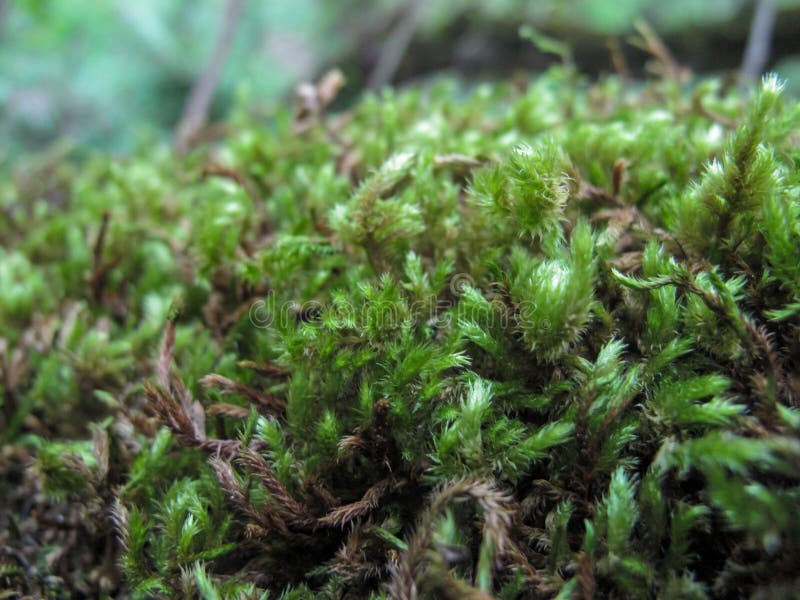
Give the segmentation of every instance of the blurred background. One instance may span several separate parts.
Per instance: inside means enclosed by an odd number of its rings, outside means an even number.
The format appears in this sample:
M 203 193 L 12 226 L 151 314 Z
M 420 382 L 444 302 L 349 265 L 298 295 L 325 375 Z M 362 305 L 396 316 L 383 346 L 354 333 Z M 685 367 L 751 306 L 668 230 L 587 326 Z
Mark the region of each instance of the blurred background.
M 57 143 L 79 152 L 99 150 L 123 153 L 154 139 L 169 140 L 193 119 L 214 122 L 238 107 L 264 119 L 277 105 L 287 105 L 298 82 L 316 79 L 333 66 L 340 67 L 348 82 L 336 100 L 341 109 L 365 91 L 389 85 L 423 84 L 438 77 L 457 77 L 467 83 L 531 75 L 566 57 L 591 79 L 615 72 L 635 80 L 645 78 L 649 53 L 641 47 L 642 33 L 668 48 L 676 63 L 695 75 L 713 74 L 735 81 L 752 79 L 765 70 L 776 70 L 787 82 L 789 94 L 800 95 L 800 0 L 107 0 L 0 0 L 0 163 L 12 164 L 23 154 L 41 152 Z M 522 25 L 532 26 L 526 37 L 519 36 Z M 635 33 L 640 44 L 630 43 Z

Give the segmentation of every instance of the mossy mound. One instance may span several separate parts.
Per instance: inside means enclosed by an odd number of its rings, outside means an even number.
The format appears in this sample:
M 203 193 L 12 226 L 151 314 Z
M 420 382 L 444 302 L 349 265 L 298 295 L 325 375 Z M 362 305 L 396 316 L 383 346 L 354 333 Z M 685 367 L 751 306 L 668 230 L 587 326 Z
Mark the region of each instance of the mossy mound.
M 591 86 L 569 69 L 557 68 L 527 85 L 461 91 L 449 85 L 367 98 L 347 114 L 325 115 L 330 89 L 307 87 L 303 106 L 264 125 L 234 114 L 226 138 L 179 158 L 164 148 L 147 148 L 127 160 L 97 158 L 77 163 L 51 159 L 1 186 L 0 313 L 3 433 L 0 583 L 21 594 L 198 597 L 465 598 L 716 598 L 788 596 L 800 582 L 800 111 L 770 77 L 749 98 L 706 81 L 687 91 L 668 79 L 630 90 L 613 78 Z

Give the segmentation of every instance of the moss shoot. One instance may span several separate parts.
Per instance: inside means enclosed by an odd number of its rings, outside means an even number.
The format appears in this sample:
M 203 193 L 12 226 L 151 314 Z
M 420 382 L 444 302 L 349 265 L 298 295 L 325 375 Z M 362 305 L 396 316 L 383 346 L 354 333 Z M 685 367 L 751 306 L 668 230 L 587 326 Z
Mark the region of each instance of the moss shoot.
M 680 598 L 789 597 L 800 584 L 800 104 L 782 96 L 779 81 L 769 76 L 750 94 L 704 80 L 688 89 L 670 78 L 632 87 L 612 77 L 591 85 L 566 65 L 523 85 L 485 85 L 466 91 L 450 84 L 367 97 L 346 114 L 326 114 L 327 91 L 264 124 L 239 111 L 230 118 L 225 137 L 180 156 L 163 147 L 143 147 L 130 158 L 46 156 L 17 176 L 0 179 L 0 443 L 0 586 L 13 597 L 336 598 Z

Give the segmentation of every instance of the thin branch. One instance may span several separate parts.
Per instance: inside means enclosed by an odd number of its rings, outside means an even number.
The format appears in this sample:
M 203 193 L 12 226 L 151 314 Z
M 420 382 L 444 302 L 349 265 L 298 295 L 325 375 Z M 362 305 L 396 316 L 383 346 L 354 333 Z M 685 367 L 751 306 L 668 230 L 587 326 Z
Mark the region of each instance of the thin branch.
M 102 257 L 106 242 L 111 213 L 107 210 L 102 213 L 100 228 L 92 250 L 92 268 L 88 277 L 88 281 L 94 301 L 99 303 L 102 299 L 104 290 L 109 272 L 121 261 L 120 255 L 104 263 Z
M 204 179 L 208 177 L 218 177 L 228 179 L 233 181 L 243 189 L 255 203 L 259 201 L 259 194 L 252 184 L 244 174 L 234 169 L 220 164 L 212 163 L 208 163 L 203 168 L 201 175 Z
M 631 71 L 622 49 L 622 46 L 618 38 L 610 38 L 607 42 L 607 48 L 608 48 L 612 64 L 617 75 L 621 82 L 625 84 L 631 80 Z
M 743 81 L 750 82 L 758 79 L 764 71 L 770 56 L 772 34 L 775 26 L 777 11 L 774 0 L 757 0 L 741 68 L 741 77 Z
M 394 600 L 413 600 L 420 597 L 419 580 L 424 574 L 426 558 L 432 539 L 435 519 L 450 505 L 471 498 L 481 507 L 484 521 L 483 536 L 497 555 L 503 555 L 510 542 L 509 533 L 513 512 L 510 498 L 497 490 L 492 482 L 478 479 L 463 479 L 441 488 L 433 497 L 428 507 L 421 516 L 415 529 L 407 541 L 407 550 L 402 553 L 397 562 L 391 566 L 392 577 L 388 587 L 389 596 Z M 478 592 L 473 588 L 465 585 L 464 592 Z
M 217 374 L 210 374 L 203 377 L 200 382 L 204 387 L 217 389 L 223 394 L 238 394 L 244 397 L 251 402 L 271 413 L 277 416 L 281 414 L 285 411 L 285 403 L 271 394 L 267 391 L 260 391 L 246 384 L 238 382 Z
M 401 62 L 406 53 L 416 31 L 424 8 L 424 2 L 417 0 L 411 0 L 399 22 L 382 47 L 377 63 L 370 75 L 368 82 L 368 89 L 377 90 L 388 84 L 392 81 Z
M 639 20 L 634 23 L 634 28 L 640 37 L 631 39 L 632 44 L 650 54 L 656 60 L 653 70 L 657 76 L 671 80 L 677 83 L 687 82 L 690 73 L 677 62 L 662 39 L 652 27 L 645 20 Z
M 251 503 L 247 487 L 238 480 L 230 463 L 216 456 L 212 456 L 208 459 L 208 463 L 214 471 L 220 484 L 230 502 L 244 515 L 251 521 L 248 531 L 250 535 L 257 534 L 253 537 L 260 537 L 267 534 L 275 528 L 285 535 L 289 534 L 288 528 L 283 519 L 272 511 L 258 509 Z
M 310 515 L 307 508 L 294 499 L 277 477 L 268 462 L 258 453 L 248 448 L 240 450 L 235 460 L 238 465 L 249 470 L 269 493 L 274 501 L 275 505 L 273 509 L 287 524 L 304 531 L 310 531 L 316 523 L 316 519 Z
M 382 497 L 387 493 L 394 483 L 391 479 L 384 479 L 368 489 L 360 500 L 335 508 L 327 515 L 319 519 L 319 523 L 323 525 L 337 527 L 343 527 L 355 519 L 365 515 L 369 512 L 377 507 Z
M 247 360 L 244 360 L 237 363 L 239 367 L 245 368 L 254 371 L 260 375 L 284 379 L 289 377 L 291 374 L 290 370 L 286 367 L 272 363 L 264 362 L 259 362 Z
M 170 383 L 170 371 L 174 351 L 176 332 L 176 323 L 175 319 L 169 319 L 162 342 L 161 348 L 155 371 L 157 384 L 165 389 L 169 389 Z
M 222 26 L 210 59 L 205 69 L 195 83 L 186 102 L 180 121 L 176 129 L 175 140 L 176 149 L 180 152 L 185 152 L 191 144 L 192 140 L 206 123 L 212 99 L 222 74 L 223 69 L 228 57 L 238 22 L 242 12 L 243 0 L 229 0 L 226 10 Z

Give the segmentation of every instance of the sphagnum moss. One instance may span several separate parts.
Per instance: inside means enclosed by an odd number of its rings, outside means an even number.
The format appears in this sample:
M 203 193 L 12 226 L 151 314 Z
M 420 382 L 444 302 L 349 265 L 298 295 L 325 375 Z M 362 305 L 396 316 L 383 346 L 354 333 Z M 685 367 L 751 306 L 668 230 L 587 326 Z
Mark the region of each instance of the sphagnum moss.
M 281 114 L 267 126 L 234 116 L 228 139 L 180 158 L 150 147 L 124 161 L 98 157 L 80 163 L 50 162 L 26 178 L 2 183 L 0 334 L 2 343 L 3 492 L 0 583 L 20 594 L 195 597 L 590 598 L 711 598 L 787 596 L 800 586 L 800 259 L 800 105 L 781 97 L 778 81 L 769 77 L 749 99 L 706 82 L 684 95 L 668 80 L 631 91 L 612 79 L 588 87 L 568 69 L 557 69 L 520 89 L 484 86 L 465 97 L 444 86 L 367 97 L 347 115 Z

